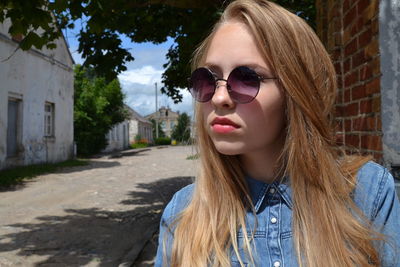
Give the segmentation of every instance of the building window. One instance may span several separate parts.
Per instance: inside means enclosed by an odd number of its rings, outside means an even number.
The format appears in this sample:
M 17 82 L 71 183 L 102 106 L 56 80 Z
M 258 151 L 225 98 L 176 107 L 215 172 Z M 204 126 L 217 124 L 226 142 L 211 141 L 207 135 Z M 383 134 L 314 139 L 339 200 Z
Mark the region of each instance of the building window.
M 44 136 L 47 137 L 54 137 L 54 105 L 55 104 L 46 102 L 45 105 L 44 125 Z
M 19 140 L 20 142 L 21 127 L 22 123 L 21 122 L 21 101 L 17 99 L 11 98 L 9 98 L 8 103 L 8 111 L 7 134 L 7 157 L 12 157 L 17 156 L 18 152 Z

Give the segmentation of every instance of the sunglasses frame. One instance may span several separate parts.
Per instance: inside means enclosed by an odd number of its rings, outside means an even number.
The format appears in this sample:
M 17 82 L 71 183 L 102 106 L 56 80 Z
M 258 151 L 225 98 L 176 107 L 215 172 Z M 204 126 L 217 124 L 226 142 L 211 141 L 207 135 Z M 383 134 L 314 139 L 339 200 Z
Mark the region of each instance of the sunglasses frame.
M 238 66 L 231 70 L 229 74 L 227 79 L 219 78 L 218 77 L 215 73 L 208 68 L 204 67 L 200 67 L 196 69 L 193 71 L 191 76 L 187 79 L 189 84 L 188 89 L 195 100 L 202 103 L 205 103 L 211 100 L 218 86 L 218 84 L 217 86 L 218 81 L 225 81 L 228 92 L 231 98 L 235 103 L 244 104 L 252 102 L 256 97 L 257 96 L 260 89 L 260 83 L 265 80 L 272 80 L 279 79 L 276 77 L 266 77 L 259 75 L 256 71 L 249 67 L 245 66 Z M 258 83 L 257 92 L 253 98 L 249 101 L 245 102 L 240 102 L 238 101 L 234 98 L 232 98 L 231 93 L 232 91 L 231 86 L 228 82 L 230 76 L 237 68 L 245 68 L 249 70 L 254 73 L 258 80 Z M 211 74 L 214 79 L 214 87 L 210 99 L 203 101 L 198 100 L 195 96 L 191 89 L 192 79 L 193 73 L 199 70 L 204 69 Z

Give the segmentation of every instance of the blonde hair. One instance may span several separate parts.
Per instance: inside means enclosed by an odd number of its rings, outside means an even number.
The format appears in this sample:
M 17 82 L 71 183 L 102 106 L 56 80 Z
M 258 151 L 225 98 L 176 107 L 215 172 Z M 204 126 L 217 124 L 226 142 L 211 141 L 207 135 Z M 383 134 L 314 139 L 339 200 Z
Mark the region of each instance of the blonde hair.
M 203 64 L 211 40 L 221 24 L 234 20 L 246 24 L 255 39 L 266 62 L 277 77 L 285 93 L 286 123 L 284 147 L 278 160 L 280 168 L 278 177 L 290 176 L 290 185 L 292 189 L 293 207 L 292 225 L 294 246 L 300 266 L 316 267 L 321 266 L 333 267 L 340 266 L 379 266 L 379 256 L 372 243 L 380 236 L 371 227 L 351 198 L 351 194 L 355 187 L 357 170 L 372 157 L 349 156 L 340 148 L 336 146 L 334 130 L 333 110 L 337 88 L 335 71 L 328 54 L 314 32 L 302 19 L 276 4 L 263 0 L 238 0 L 229 4 L 210 34 L 195 51 L 192 63 L 193 70 Z M 229 250 L 232 246 L 243 267 L 244 265 L 238 251 L 237 232 L 240 228 L 246 233 L 245 214 L 248 207 L 254 211 L 238 156 L 229 156 L 219 153 L 207 133 L 202 116 L 197 116 L 197 142 L 201 160 L 201 172 L 196 180 L 192 199 L 188 206 L 177 218 L 171 257 L 171 266 L 230 266 Z M 244 245 L 250 262 L 254 264 L 251 247 L 252 239 L 244 235 Z M 201 105 L 196 105 L 196 114 L 201 114 Z

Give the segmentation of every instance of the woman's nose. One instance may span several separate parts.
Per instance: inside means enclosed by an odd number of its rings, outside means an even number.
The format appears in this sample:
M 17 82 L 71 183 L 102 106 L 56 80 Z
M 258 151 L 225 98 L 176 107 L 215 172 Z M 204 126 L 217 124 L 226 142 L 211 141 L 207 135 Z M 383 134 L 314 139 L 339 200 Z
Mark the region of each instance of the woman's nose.
M 235 102 L 231 99 L 229 92 L 229 86 L 226 80 L 220 80 L 216 81 L 216 88 L 213 96 L 211 100 L 212 104 L 216 107 L 221 108 L 231 108 L 235 106 Z

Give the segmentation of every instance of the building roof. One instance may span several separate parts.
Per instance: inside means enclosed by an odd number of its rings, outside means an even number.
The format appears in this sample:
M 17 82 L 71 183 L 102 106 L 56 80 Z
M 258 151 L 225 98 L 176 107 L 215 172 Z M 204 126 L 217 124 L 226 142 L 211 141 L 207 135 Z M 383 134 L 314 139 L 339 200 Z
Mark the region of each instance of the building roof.
M 133 109 L 127 105 L 125 105 L 125 107 L 128 111 L 131 119 L 137 120 L 144 123 L 148 123 L 152 124 L 151 123 L 150 121 L 146 119 Z
M 173 118 L 177 119 L 180 114 L 179 112 L 175 112 L 173 111 L 168 107 L 162 106 L 162 108 L 161 106 L 157 112 L 154 112 L 145 116 L 145 118 L 150 119 L 159 117 L 157 118 L 161 119 Z

